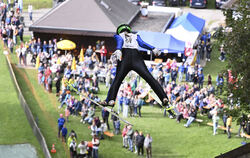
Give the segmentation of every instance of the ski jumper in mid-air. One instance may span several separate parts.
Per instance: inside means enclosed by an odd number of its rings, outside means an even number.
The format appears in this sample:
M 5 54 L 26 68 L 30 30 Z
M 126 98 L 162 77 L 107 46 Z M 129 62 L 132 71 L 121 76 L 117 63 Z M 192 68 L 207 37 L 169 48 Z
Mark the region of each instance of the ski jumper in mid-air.
M 146 49 L 151 50 L 156 56 L 160 55 L 161 51 L 154 47 L 144 42 L 138 34 L 132 33 L 130 26 L 125 24 L 121 24 L 117 29 L 116 34 L 114 37 L 116 41 L 117 46 L 116 47 L 116 51 L 111 55 L 117 59 L 117 68 L 116 75 L 112 84 L 109 90 L 106 100 L 101 103 L 105 106 L 114 106 L 118 91 L 121 84 L 124 79 L 128 73 L 129 71 L 133 70 L 137 73 L 147 82 L 157 95 L 160 99 L 162 102 L 162 106 L 168 107 L 168 100 L 167 96 L 162 87 L 157 80 L 154 79 L 154 78 L 148 70 L 144 62 L 144 60 L 141 54 L 138 50 L 139 46 Z M 169 115 L 173 115 L 171 111 L 169 110 L 168 109 Z

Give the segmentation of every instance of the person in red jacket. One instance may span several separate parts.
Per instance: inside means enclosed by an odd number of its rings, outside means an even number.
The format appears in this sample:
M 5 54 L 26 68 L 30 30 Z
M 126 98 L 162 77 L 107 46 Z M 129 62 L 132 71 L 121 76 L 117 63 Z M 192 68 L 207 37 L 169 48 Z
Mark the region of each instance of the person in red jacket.
M 106 63 L 106 60 L 107 50 L 104 45 L 103 45 L 100 50 L 101 62 Z

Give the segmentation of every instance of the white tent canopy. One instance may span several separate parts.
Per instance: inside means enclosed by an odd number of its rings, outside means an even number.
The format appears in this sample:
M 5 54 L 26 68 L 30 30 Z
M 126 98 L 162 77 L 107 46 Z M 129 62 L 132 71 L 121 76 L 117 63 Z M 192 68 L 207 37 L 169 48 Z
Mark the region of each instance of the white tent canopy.
M 198 37 L 200 33 L 197 31 L 194 32 L 194 31 L 191 32 L 187 30 L 181 25 L 180 25 L 176 27 L 171 29 L 169 29 L 164 33 L 172 35 L 173 37 L 177 39 L 185 42 L 187 46 L 188 45 L 193 45 Z

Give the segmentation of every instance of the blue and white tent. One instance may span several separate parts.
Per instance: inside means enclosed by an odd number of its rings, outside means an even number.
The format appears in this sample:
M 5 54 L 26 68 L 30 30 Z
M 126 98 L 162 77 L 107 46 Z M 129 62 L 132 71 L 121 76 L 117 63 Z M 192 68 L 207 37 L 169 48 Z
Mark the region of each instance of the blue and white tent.
M 202 32 L 205 25 L 205 20 L 194 15 L 190 13 L 185 13 L 187 14 L 183 14 L 183 15 L 176 18 L 174 20 L 170 27 L 166 32 L 166 34 L 169 34 L 179 40 L 184 41 L 190 45 L 193 45 L 198 37 Z
M 168 53 L 184 53 L 185 46 L 185 42 L 175 39 L 173 36 L 166 34 L 158 32 L 151 32 L 143 31 L 139 31 L 138 33 L 142 39 L 142 40 L 151 45 L 159 49 L 163 52 Z M 143 48 L 139 48 L 140 51 L 145 51 L 147 50 Z

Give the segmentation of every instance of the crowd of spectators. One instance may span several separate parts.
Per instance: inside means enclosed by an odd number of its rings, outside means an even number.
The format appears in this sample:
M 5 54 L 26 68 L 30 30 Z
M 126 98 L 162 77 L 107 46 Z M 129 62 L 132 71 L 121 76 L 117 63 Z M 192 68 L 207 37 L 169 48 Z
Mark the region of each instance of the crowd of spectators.
M 62 114 L 58 120 L 58 137 L 62 137 L 62 141 L 67 143 L 72 157 L 77 156 L 77 148 L 81 149 L 79 155 L 84 157 L 88 154 L 98 158 L 98 149 L 101 139 L 104 139 L 104 132 L 110 130 L 109 121 L 109 112 L 103 108 L 101 114 L 102 119 L 95 114 L 96 105 L 88 98 L 100 103 L 99 92 L 99 83 L 103 81 L 108 89 L 116 73 L 116 64 L 110 62 L 107 58 L 107 52 L 104 41 L 97 41 L 95 46 L 89 45 L 86 49 L 82 48 L 84 52 L 84 60 L 81 62 L 79 53 L 72 51 L 65 52 L 57 49 L 57 39 L 52 39 L 48 41 L 43 41 L 39 38 L 33 38 L 24 43 L 23 38 L 23 28 L 21 14 L 21 8 L 16 5 L 12 6 L 8 4 L 0 3 L 1 23 L 1 27 L 0 31 L 5 47 L 9 49 L 12 54 L 19 37 L 21 45 L 16 46 L 16 52 L 19 59 L 19 64 L 26 65 L 28 61 L 34 65 L 38 64 L 38 82 L 51 94 L 54 83 L 56 88 L 56 94 L 60 103 L 59 108 L 63 108 L 65 104 L 65 119 Z M 200 64 L 200 60 L 205 59 L 210 62 L 212 47 L 209 39 L 202 39 L 197 47 L 198 54 L 196 64 L 193 66 L 183 62 L 179 63 L 174 59 L 172 60 L 168 59 L 164 64 L 161 63 L 157 64 L 153 63 L 148 65 L 148 68 L 154 77 L 162 86 L 168 97 L 178 123 L 183 119 L 187 120 L 185 127 L 189 127 L 196 118 L 199 112 L 201 116 L 206 115 L 213 120 L 213 135 L 217 134 L 217 130 L 219 117 L 219 113 L 224 112 L 223 119 L 224 125 L 229 139 L 231 136 L 230 130 L 232 122 L 232 117 L 227 115 L 224 111 L 224 105 L 221 99 L 215 97 L 223 93 L 224 82 L 224 78 L 222 74 L 218 74 L 216 81 L 216 85 L 213 85 L 211 75 L 207 76 L 207 84 L 204 86 L 205 77 L 203 73 L 203 69 Z M 138 75 L 131 73 L 128 75 L 130 83 L 127 80 L 123 82 L 117 96 L 118 108 L 117 110 L 118 114 L 122 113 L 124 117 L 143 117 L 141 110 L 147 97 L 150 101 L 150 87 L 143 82 Z M 147 157 L 152 157 L 152 151 L 151 147 L 152 139 L 149 133 L 145 138 L 142 132 L 134 131 L 131 126 L 125 125 L 121 133 L 121 124 L 119 119 L 112 114 L 113 127 L 116 135 L 122 133 L 123 143 L 123 147 L 127 148 L 132 152 L 142 155 L 144 154 L 144 146 L 147 152 Z M 75 131 L 68 132 L 65 123 L 69 121 L 70 116 L 80 114 L 81 122 L 90 125 L 91 134 L 93 138 L 90 145 L 87 141 L 82 141 L 77 145 L 77 137 Z M 222 46 L 220 49 L 221 55 L 220 60 L 225 61 L 225 53 Z M 76 59 L 76 70 L 72 69 L 73 59 Z M 240 127 L 245 129 L 247 122 L 242 122 Z M 80 99 L 76 99 L 74 92 L 80 95 Z

